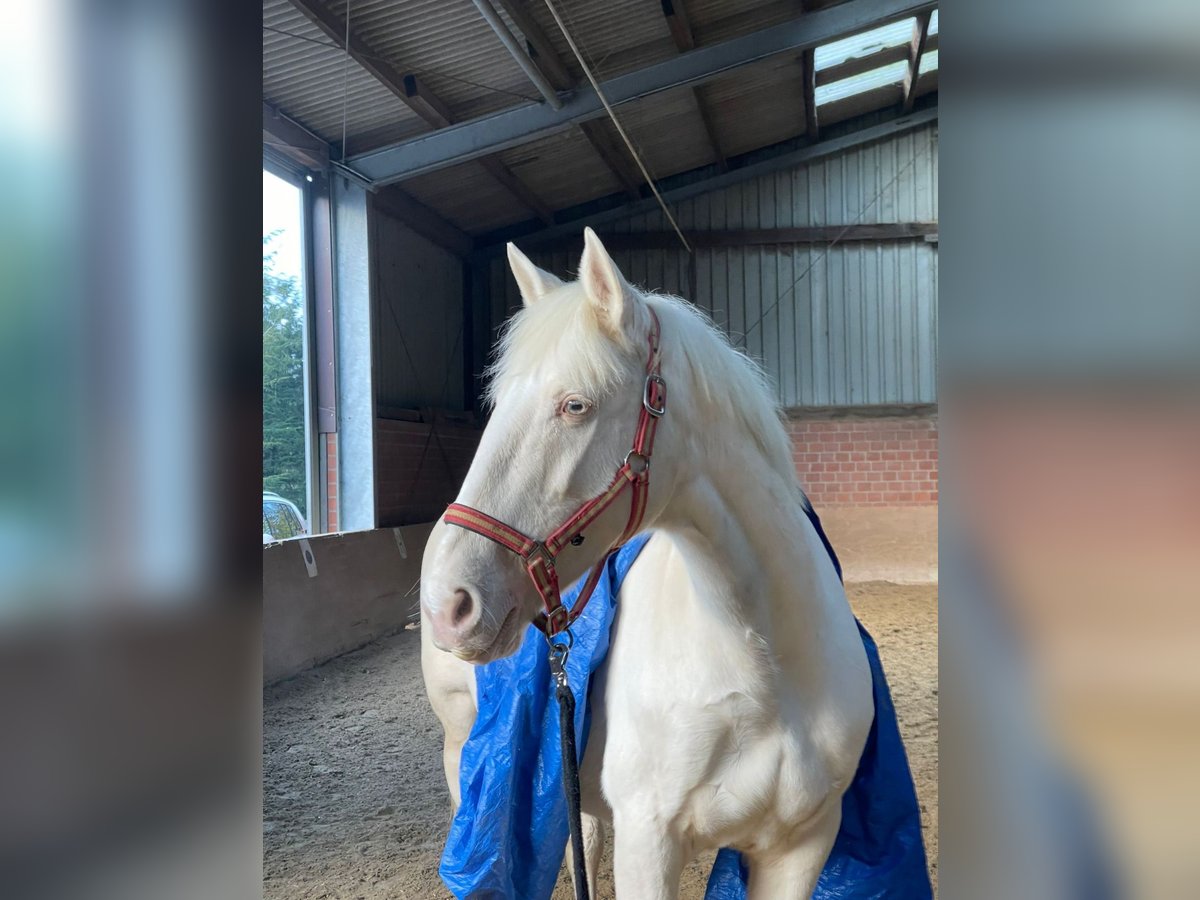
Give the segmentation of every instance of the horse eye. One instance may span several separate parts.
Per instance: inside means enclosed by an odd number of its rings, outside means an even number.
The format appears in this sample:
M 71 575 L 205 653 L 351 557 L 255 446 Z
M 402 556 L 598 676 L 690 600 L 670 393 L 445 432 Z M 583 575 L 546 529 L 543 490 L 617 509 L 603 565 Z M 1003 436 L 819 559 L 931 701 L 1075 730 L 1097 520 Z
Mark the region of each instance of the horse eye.
M 562 408 L 565 413 L 572 416 L 582 416 L 589 410 L 590 406 L 587 401 L 577 397 L 571 397 L 565 401 Z

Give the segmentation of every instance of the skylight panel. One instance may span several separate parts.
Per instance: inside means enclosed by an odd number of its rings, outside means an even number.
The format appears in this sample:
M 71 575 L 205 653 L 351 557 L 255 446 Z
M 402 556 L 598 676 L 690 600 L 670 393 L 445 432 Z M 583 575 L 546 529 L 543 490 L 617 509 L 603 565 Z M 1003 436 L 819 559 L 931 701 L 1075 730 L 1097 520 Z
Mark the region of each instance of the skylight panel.
M 909 43 L 912 38 L 915 19 L 909 18 L 816 48 L 814 52 L 814 69 L 820 70 L 843 63 L 847 60 L 869 55 L 891 47 Z
M 927 33 L 929 35 L 933 35 L 938 33 L 938 11 L 936 8 L 932 13 Z
M 938 49 L 923 52 L 919 67 L 919 74 L 924 74 L 927 72 L 937 70 L 938 66 Z
M 908 61 L 903 60 L 855 76 L 817 87 L 815 91 L 815 99 L 818 106 L 859 94 L 881 87 L 901 82 L 908 70 Z

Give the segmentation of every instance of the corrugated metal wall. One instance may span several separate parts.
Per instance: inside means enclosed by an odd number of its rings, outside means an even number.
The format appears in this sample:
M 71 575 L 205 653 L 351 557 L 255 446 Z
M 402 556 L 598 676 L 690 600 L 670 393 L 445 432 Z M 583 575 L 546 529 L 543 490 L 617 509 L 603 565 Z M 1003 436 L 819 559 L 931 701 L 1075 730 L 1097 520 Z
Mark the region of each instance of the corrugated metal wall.
M 387 214 L 375 214 L 375 267 L 375 399 L 384 413 L 387 407 L 409 409 L 425 407 L 454 410 L 463 409 L 463 264 L 460 259 L 423 238 Z
M 937 327 L 937 244 L 917 240 L 821 245 L 781 245 L 715 249 L 618 251 L 613 254 L 628 279 L 646 288 L 677 294 L 696 302 L 767 368 L 785 407 L 936 403 Z M 675 212 L 684 232 L 937 220 L 937 128 L 933 126 L 834 157 L 684 201 Z M 504 260 L 496 260 L 487 275 L 493 327 L 520 303 Z M 634 217 L 605 227 L 604 231 L 631 233 L 665 231 L 670 227 L 661 212 Z M 576 271 L 577 252 L 529 254 L 540 265 L 563 276 Z

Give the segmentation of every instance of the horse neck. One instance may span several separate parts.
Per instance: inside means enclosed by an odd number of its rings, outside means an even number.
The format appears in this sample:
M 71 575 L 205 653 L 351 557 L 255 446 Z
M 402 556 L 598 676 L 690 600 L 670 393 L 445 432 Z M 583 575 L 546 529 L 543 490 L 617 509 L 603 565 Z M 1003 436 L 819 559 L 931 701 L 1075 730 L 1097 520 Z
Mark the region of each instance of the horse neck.
M 843 627 L 849 614 L 840 582 L 825 548 L 805 513 L 794 473 L 777 471 L 740 421 L 722 421 L 719 416 L 689 437 L 674 491 L 654 527 L 670 532 L 700 534 L 704 551 L 729 578 L 725 591 L 716 592 L 737 608 L 730 610 L 736 621 L 752 627 L 786 657 L 815 659 L 813 641 L 819 641 L 826 623 L 839 618 Z

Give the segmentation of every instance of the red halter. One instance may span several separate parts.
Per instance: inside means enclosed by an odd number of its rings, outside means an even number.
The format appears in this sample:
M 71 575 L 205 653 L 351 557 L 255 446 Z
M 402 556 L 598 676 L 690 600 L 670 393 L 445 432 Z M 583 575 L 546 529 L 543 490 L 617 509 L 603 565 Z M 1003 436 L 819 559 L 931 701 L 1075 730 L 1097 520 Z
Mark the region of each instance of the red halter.
M 640 528 L 647 502 L 650 461 L 658 421 L 665 412 L 666 386 L 661 376 L 660 327 L 657 315 L 651 310 L 651 327 L 648 337 L 649 349 L 643 393 L 643 401 L 633 446 L 607 489 L 586 502 L 543 541 L 537 541 L 506 524 L 472 507 L 457 503 L 449 505 L 443 520 L 487 538 L 521 557 L 545 608 L 534 623 L 549 637 L 562 633 L 579 617 L 593 593 L 609 555 L 635 535 Z M 628 488 L 632 489 L 630 512 L 624 532 L 590 571 L 572 611 L 562 605 L 555 560 L 567 544 L 581 545 L 585 530 Z

